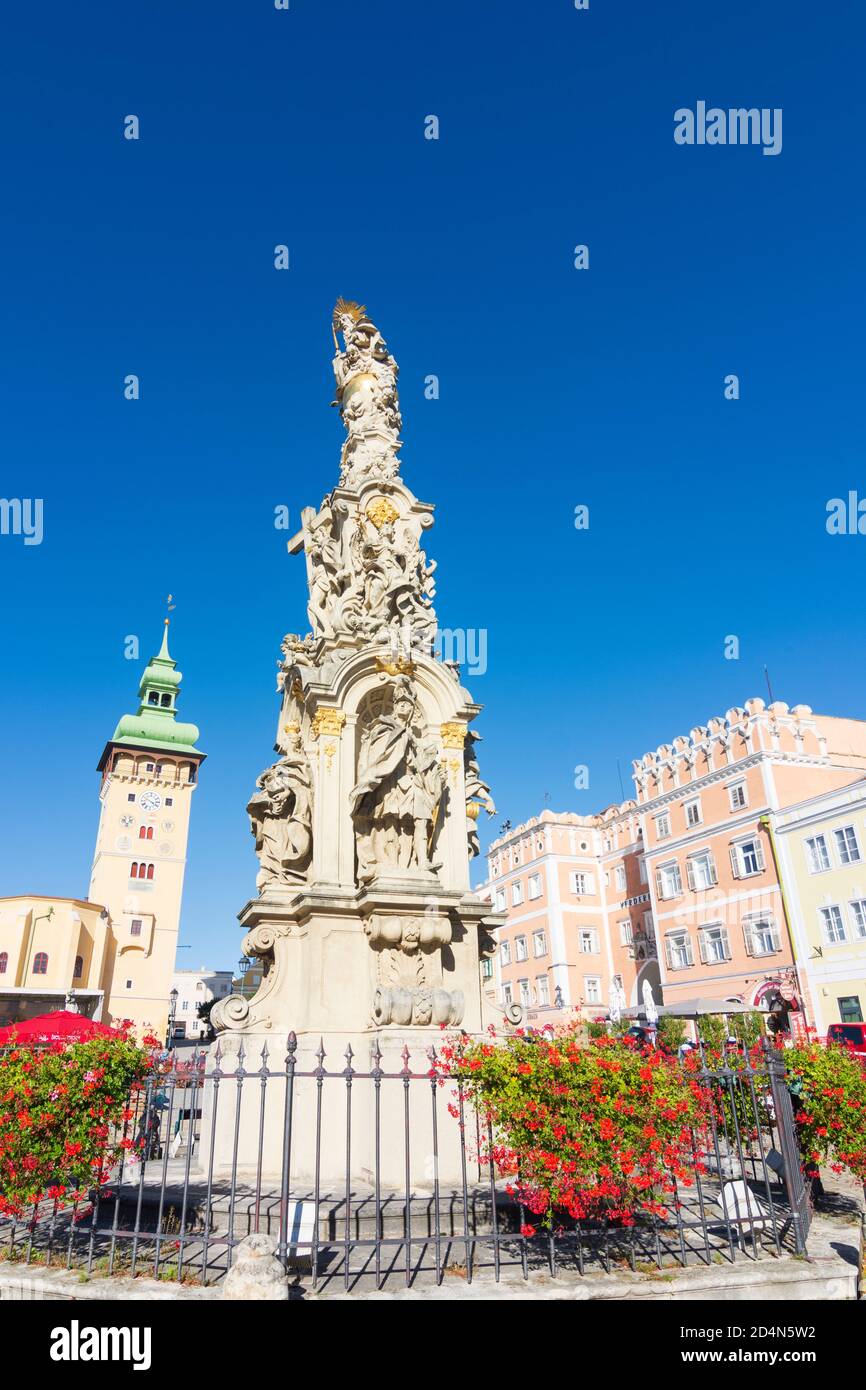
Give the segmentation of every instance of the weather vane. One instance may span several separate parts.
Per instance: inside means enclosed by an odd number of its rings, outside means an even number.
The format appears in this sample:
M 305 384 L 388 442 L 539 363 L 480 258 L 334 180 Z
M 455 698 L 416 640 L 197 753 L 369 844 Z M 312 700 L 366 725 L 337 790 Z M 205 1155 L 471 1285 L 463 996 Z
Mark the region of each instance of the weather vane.
M 170 621 L 168 614 L 175 609 L 176 605 L 173 601 L 173 594 L 168 594 L 166 602 L 166 609 L 167 615 L 165 619 L 165 624 L 168 625 Z

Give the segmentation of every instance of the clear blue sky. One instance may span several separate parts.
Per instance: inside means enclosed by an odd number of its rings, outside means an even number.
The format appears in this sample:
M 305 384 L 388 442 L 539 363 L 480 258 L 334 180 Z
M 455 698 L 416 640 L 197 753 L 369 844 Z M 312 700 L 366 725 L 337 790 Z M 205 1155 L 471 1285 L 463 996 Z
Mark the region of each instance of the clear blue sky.
M 255 863 L 243 805 L 272 752 L 275 660 L 283 633 L 306 628 L 303 561 L 288 558 L 272 509 L 317 504 L 336 479 L 341 429 L 331 401 L 329 314 L 337 294 L 365 301 L 401 364 L 405 480 L 438 510 L 427 551 L 437 559 L 439 623 L 488 629 L 489 671 L 469 684 L 481 703 L 482 761 L 500 810 L 484 834 L 550 806 L 589 812 L 619 799 L 617 758 L 628 790 L 631 758 L 764 689 L 767 662 L 777 698 L 864 719 L 864 538 L 826 535 L 826 500 L 866 486 L 863 453 L 864 180 L 863 4 L 733 0 L 723 5 L 596 0 L 582 13 L 569 0 L 295 1 L 282 13 L 268 0 L 149 0 L 79 5 L 49 1 L 8 11 L 2 51 L 2 496 L 44 498 L 44 543 L 0 536 L 2 777 L 0 893 L 85 894 L 98 815 L 96 761 L 120 714 L 133 709 L 141 665 L 123 660 L 125 635 L 139 634 L 143 660 L 159 641 L 165 593 L 178 596 L 171 643 L 185 677 L 181 705 L 209 755 L 194 802 L 180 963 L 231 964 L 241 943 L 235 915 L 253 890 Z M 783 108 L 783 152 L 675 145 L 673 111 L 696 103 Z M 140 374 L 141 400 L 123 400 L 125 374 Z M 590 271 L 573 269 L 574 244 L 590 245 Z M 273 270 L 275 244 L 290 246 L 291 270 Z M 121 138 L 125 115 L 140 116 L 140 141 Z M 591 506 L 590 531 L 574 530 L 575 504 Z M 723 659 L 725 635 L 740 636 L 740 661 Z M 441 399 L 424 400 L 426 374 L 440 375 Z M 740 375 L 741 399 L 724 400 L 726 374 Z M 572 789 L 577 763 L 590 766 L 589 790 Z M 427 114 L 441 119 L 439 142 L 422 138 Z

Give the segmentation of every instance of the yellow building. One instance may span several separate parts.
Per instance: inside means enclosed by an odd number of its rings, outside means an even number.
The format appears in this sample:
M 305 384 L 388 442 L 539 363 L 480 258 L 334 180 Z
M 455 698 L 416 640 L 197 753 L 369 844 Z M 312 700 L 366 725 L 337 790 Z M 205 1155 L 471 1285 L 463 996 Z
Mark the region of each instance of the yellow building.
M 108 1023 L 131 1019 L 138 1032 L 150 1031 L 165 1038 L 179 926 L 192 796 L 203 755 L 196 747 L 198 727 L 177 721 L 176 706 L 182 677 L 169 653 L 167 620 L 160 653 L 147 665 L 140 683 L 138 712 L 121 718 L 99 761 L 101 810 L 88 901 L 31 896 L 0 900 L 0 1022 L 20 1021 L 51 1009 L 63 1008 L 71 990 L 80 1011 Z
M 108 916 L 103 906 L 82 900 L 23 895 L 0 900 L 0 1027 L 74 1005 L 83 1015 L 100 1018 L 105 998 L 110 939 Z
M 773 821 L 776 850 L 788 908 L 800 978 L 807 980 L 818 1035 L 825 1034 L 829 1023 L 866 1021 L 866 779 L 860 779 L 838 790 L 821 793 L 774 814 Z

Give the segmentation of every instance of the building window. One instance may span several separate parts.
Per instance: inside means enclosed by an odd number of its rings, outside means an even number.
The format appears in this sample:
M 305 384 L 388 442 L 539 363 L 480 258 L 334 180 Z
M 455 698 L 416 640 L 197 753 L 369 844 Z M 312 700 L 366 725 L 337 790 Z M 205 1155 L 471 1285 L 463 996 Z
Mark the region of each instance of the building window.
M 644 932 L 648 941 L 653 942 L 655 939 L 655 932 L 652 913 L 648 912 L 643 915 L 643 924 Z
M 595 884 L 593 875 L 583 872 L 574 872 L 572 875 L 572 891 L 575 895 L 580 896 L 594 894 L 595 890 Z
M 130 802 L 135 802 L 135 794 L 133 793 L 129 793 L 127 797 L 129 803 Z
M 599 949 L 597 932 L 593 929 L 581 929 L 579 933 L 579 948 L 581 953 L 586 954 L 597 954 Z
M 746 950 L 751 956 L 763 956 L 775 953 L 780 950 L 780 940 L 775 921 L 772 917 L 758 915 L 751 918 L 744 919 L 743 926 Z
M 481 971 L 483 980 L 492 978 L 493 972 L 493 967 L 492 960 L 488 958 L 482 958 L 482 969 Z M 220 991 L 221 994 L 225 992 L 224 987 L 221 986 Z
M 181 1005 L 182 1011 L 188 1011 L 189 1007 L 189 1000 L 184 1000 Z
M 4 974 L 7 972 L 8 962 L 8 953 L 4 951 L 5 952 L 0 952 L 0 974 Z
M 515 959 L 518 961 L 525 961 L 528 957 L 528 953 L 527 940 L 525 936 L 520 935 L 515 938 Z
M 34 958 L 32 973 L 38 975 L 46 975 L 48 967 L 48 954 L 44 952 L 37 952 Z
M 497 912 L 504 912 L 506 909 L 506 898 L 504 889 L 497 889 L 495 896 L 495 904 Z
M 657 893 L 660 899 L 667 900 L 679 896 L 682 892 L 682 881 L 679 866 L 675 860 L 660 866 L 656 872 L 656 885 Z
M 738 782 L 728 786 L 729 802 L 731 811 L 737 811 L 746 808 L 748 804 L 747 789 L 745 782 Z
M 525 1009 L 531 1005 L 531 999 L 530 988 L 528 980 L 524 979 L 519 981 L 520 997 L 521 1003 Z
M 520 906 L 523 902 L 523 892 L 522 885 L 519 881 L 512 884 L 512 906 Z
M 133 983 L 131 979 L 127 979 L 125 986 L 127 990 L 131 990 L 133 986 Z
M 837 904 L 819 909 L 822 922 L 825 943 L 829 945 L 840 944 L 846 942 L 846 932 L 840 908 Z
M 679 930 L 667 933 L 665 938 L 666 958 L 668 967 L 672 970 L 678 970 L 688 968 L 694 964 L 690 937 L 686 930 Z
M 173 804 L 173 798 L 169 797 L 166 797 L 165 802 L 165 807 L 171 807 Z
M 153 840 L 154 827 L 150 826 L 140 825 L 139 838 L 142 839 Z
M 75 957 L 73 978 L 80 979 L 83 973 L 83 959 L 80 955 Z
M 502 965 L 509 965 L 511 960 L 510 945 L 508 941 L 502 941 L 500 944 L 500 957 Z
M 859 1023 L 863 1022 L 862 1011 L 859 998 L 858 996 L 846 996 L 838 998 L 838 1003 L 841 1023 Z
M 630 919 L 619 922 L 619 930 L 620 944 L 624 946 L 631 946 L 633 943 L 633 926 Z
M 586 1003 L 591 1004 L 599 1004 L 602 1002 L 601 993 L 601 981 L 599 977 L 584 977 L 584 998 Z
M 130 931 L 131 937 L 140 937 L 142 933 L 142 919 L 133 919 L 131 923 Z
M 742 878 L 760 874 L 764 868 L 764 858 L 762 846 L 756 837 L 751 837 L 730 846 L 730 853 L 732 870 L 735 877 Z
M 824 835 L 817 835 L 806 840 L 805 845 L 809 872 L 813 874 L 825 871 L 830 868 L 830 859 L 826 840 Z
M 701 805 L 700 799 L 695 799 L 684 803 L 684 808 L 686 825 L 689 829 L 702 823 Z
M 626 871 L 624 865 L 618 865 L 615 871 L 616 879 L 616 887 L 619 892 L 626 892 Z
M 547 952 L 547 947 L 546 934 L 544 930 L 538 930 L 533 933 L 533 950 L 536 957 L 544 956 Z
M 730 959 L 727 932 L 723 926 L 716 924 L 702 926 L 699 930 L 700 953 L 702 962 L 708 964 L 715 964 L 722 963 Z
M 502 986 L 503 999 L 504 1003 L 509 1004 L 513 1003 L 513 991 L 511 983 L 507 983 Z
M 701 891 L 709 888 L 716 884 L 717 876 L 713 858 L 710 850 L 703 850 L 688 857 L 686 863 L 688 884 L 691 891 Z
M 656 839 L 661 840 L 670 837 L 671 831 L 669 812 L 665 812 L 655 817 Z
M 851 916 L 854 927 L 855 939 L 866 939 L 866 899 L 858 899 L 850 901 Z
M 541 878 L 539 874 L 532 874 L 528 880 L 528 896 L 530 900 L 536 900 L 541 897 Z
M 861 857 L 855 829 L 851 824 L 834 831 L 837 850 L 841 864 L 844 865 L 859 861 Z
M 548 1006 L 550 1002 L 548 977 L 545 974 L 536 978 L 536 992 L 539 1005 Z

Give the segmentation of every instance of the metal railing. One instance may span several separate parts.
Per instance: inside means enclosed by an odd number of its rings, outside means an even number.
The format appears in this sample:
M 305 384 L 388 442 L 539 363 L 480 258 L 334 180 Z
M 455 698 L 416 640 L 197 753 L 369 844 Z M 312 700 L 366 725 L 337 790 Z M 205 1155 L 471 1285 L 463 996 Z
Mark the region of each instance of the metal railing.
M 321 1045 L 307 1065 L 299 1065 L 297 1038 L 290 1033 L 277 1066 L 267 1045 L 257 1058 L 217 1048 L 166 1064 L 131 1096 L 125 1134 L 135 1142 L 103 1191 L 83 1192 L 70 1207 L 46 1201 L 26 1217 L 0 1219 L 0 1255 L 108 1275 L 140 1275 L 213 1285 L 224 1277 L 243 1238 L 256 1231 L 271 1234 L 284 1267 L 315 1288 L 383 1288 L 396 1279 L 407 1285 L 487 1275 L 605 1271 L 679 1268 L 805 1252 L 811 1213 L 782 1059 L 769 1048 L 759 1058 L 703 1059 L 698 1078 L 716 1094 L 704 1130 L 692 1132 L 693 1185 L 676 1187 L 666 1216 L 641 1214 L 633 1227 L 564 1218 L 542 1233 L 528 1234 L 527 1210 L 496 1169 L 492 1155 L 496 1135 L 482 1124 L 431 1047 L 422 1070 L 404 1047 L 401 1067 L 386 1071 L 377 1042 L 364 1069 L 350 1048 L 333 1068 Z

